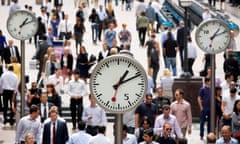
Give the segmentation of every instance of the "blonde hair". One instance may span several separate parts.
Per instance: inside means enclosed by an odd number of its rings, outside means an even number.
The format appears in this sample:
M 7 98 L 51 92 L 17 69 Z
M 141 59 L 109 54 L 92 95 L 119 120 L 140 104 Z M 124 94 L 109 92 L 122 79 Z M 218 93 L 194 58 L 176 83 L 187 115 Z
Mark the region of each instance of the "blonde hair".
M 163 70 L 163 76 L 170 77 L 171 75 L 171 71 L 170 73 L 169 68 L 168 70 L 167 68 Z
M 33 137 L 31 138 L 35 139 L 33 134 L 29 133 L 27 133 L 24 138 L 25 138 L 25 142 L 27 142 L 28 138 Z

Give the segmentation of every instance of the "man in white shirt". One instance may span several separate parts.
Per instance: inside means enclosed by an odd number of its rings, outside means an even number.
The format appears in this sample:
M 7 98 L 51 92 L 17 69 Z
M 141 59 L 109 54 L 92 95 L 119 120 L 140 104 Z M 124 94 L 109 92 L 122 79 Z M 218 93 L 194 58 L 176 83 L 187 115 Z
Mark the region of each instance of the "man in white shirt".
M 127 125 L 123 125 L 123 140 L 122 144 L 137 144 L 137 140 L 135 135 L 128 133 L 127 132 L 127 128 L 128 130 Z
M 101 38 L 102 32 L 104 28 L 103 27 L 104 21 L 107 17 L 107 13 L 106 12 L 104 8 L 103 10 L 103 5 L 99 5 L 99 10 L 98 8 L 97 13 L 99 17 L 99 22 L 100 20 L 99 25 L 99 29 L 98 38 L 100 42 L 101 40 Z
M 86 133 L 85 131 L 86 127 L 86 123 L 82 121 L 81 120 L 78 124 L 78 128 L 79 130 L 78 132 L 73 134 L 69 139 L 68 143 L 66 144 L 89 144 L 89 142 L 92 137 L 91 135 Z
M 182 138 L 183 136 L 182 131 L 181 133 L 181 129 L 175 116 L 171 114 L 170 113 L 170 105 L 165 104 L 164 106 L 163 104 L 163 114 L 160 115 L 156 118 L 154 127 L 156 131 L 157 135 L 162 134 L 163 130 L 163 127 L 165 122 L 169 122 L 172 126 L 173 127 L 171 131 L 171 137 L 175 137 L 175 133 L 178 138 Z
M 3 106 L 4 104 L 3 110 L 4 122 L 2 123 L 7 124 L 5 123 L 9 122 L 11 126 L 12 125 L 14 124 L 14 119 L 13 121 L 14 114 L 11 108 L 12 108 L 12 99 L 14 91 L 17 91 L 18 85 L 19 84 L 17 76 L 13 71 L 13 66 L 9 66 L 7 71 L 3 73 L 0 79 L 0 94 L 2 91 L 3 99 Z M 10 115 L 10 119 L 7 119 L 7 112 L 9 108 L 11 111 Z
M 73 126 L 73 130 L 77 129 L 76 128 L 76 113 L 77 111 L 78 123 L 81 119 L 83 108 L 83 96 L 89 95 L 84 81 L 80 79 L 80 75 L 78 70 L 75 70 L 74 73 L 74 79 L 73 79 L 69 82 L 68 89 L 68 93 L 71 98 L 70 99 L 70 106 L 72 121 Z
M 98 127 L 103 125 L 106 126 L 107 124 L 107 119 L 105 111 L 100 107 L 97 105 L 95 100 L 93 96 L 91 94 L 89 95 L 90 105 L 88 107 L 84 108 L 82 118 L 82 120 L 86 122 L 87 126 L 86 132 L 91 135 L 93 136 L 97 135 L 97 133 Z
M 235 88 L 231 88 L 228 90 L 230 90 L 229 94 L 222 97 L 222 103 L 221 108 L 223 113 L 222 116 L 222 121 L 223 125 L 226 125 L 231 126 L 231 118 L 233 111 L 233 107 L 236 100 L 239 99 L 236 93 L 237 93 L 237 89 Z
M 68 17 L 70 17 L 66 14 L 65 13 L 64 20 L 61 21 L 59 25 L 59 39 L 64 39 L 64 38 L 68 40 L 72 37 L 72 35 L 73 27 L 71 22 Z
M 21 118 L 19 122 L 17 127 L 16 134 L 15 142 L 18 143 L 25 143 L 25 135 L 29 133 L 33 134 L 37 144 L 38 143 L 40 142 L 41 128 L 41 126 L 40 119 L 38 119 L 39 115 L 39 109 L 36 105 L 32 105 L 30 108 L 30 114 L 26 116 Z
M 104 126 L 100 126 L 98 129 L 98 134 L 90 139 L 89 144 L 111 144 L 111 143 L 110 139 L 105 136 L 106 127 Z

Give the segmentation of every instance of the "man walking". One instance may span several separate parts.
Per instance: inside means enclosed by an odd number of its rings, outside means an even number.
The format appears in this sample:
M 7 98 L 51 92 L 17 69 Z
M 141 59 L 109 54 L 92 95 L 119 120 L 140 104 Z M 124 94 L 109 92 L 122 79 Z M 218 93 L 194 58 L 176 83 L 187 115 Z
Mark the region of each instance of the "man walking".
M 176 116 L 178 122 L 184 137 L 186 136 L 186 132 L 188 129 L 188 134 L 191 134 L 192 118 L 191 108 L 190 103 L 183 99 L 184 95 L 184 91 L 181 89 L 176 89 L 175 91 L 175 95 L 176 101 L 173 102 L 170 107 L 171 107 L 171 109 L 170 113 Z

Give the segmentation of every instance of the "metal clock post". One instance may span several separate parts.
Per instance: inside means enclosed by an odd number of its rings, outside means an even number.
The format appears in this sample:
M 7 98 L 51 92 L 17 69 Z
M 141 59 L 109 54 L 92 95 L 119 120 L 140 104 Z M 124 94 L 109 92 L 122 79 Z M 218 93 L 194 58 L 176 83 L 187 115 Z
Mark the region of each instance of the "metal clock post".
M 99 62 L 94 69 L 91 75 L 90 82 L 90 87 L 91 93 L 94 97 L 97 103 L 105 110 L 116 114 L 116 125 L 115 144 L 122 144 L 122 134 L 123 114 L 128 111 L 133 109 L 141 103 L 146 93 L 147 87 L 147 76 L 145 71 L 141 64 L 138 62 L 131 55 L 118 54 L 120 55 L 116 55 L 108 57 Z M 124 53 L 129 53 L 125 51 Z
M 211 96 L 210 100 L 211 104 L 210 111 L 210 130 L 213 131 L 215 130 L 215 122 L 216 124 L 215 115 L 215 67 L 215 55 L 225 50 L 228 46 L 230 42 L 230 30 L 227 25 L 226 23 L 221 20 L 215 19 L 211 19 L 205 21 L 200 24 L 196 31 L 195 36 L 196 41 L 198 46 L 205 52 L 209 54 L 211 54 Z
M 18 40 L 20 40 L 21 54 L 21 117 L 25 116 L 24 115 L 25 97 L 25 41 L 33 36 L 34 36 L 37 31 L 38 27 L 38 23 L 36 18 L 33 13 L 23 10 L 19 10 L 10 15 L 7 21 L 7 29 L 10 35 L 14 38 Z

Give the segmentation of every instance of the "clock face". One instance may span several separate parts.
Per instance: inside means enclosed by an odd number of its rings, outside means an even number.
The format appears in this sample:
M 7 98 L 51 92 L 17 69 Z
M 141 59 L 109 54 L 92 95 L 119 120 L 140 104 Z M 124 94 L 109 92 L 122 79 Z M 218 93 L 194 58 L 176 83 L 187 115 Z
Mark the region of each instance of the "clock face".
M 37 32 L 38 24 L 36 17 L 30 12 L 24 10 L 20 10 L 15 12 L 11 15 L 10 15 L 7 21 L 7 27 L 8 31 L 13 38 L 20 40 L 25 40 L 30 38 Z
M 112 56 L 106 58 L 99 63 L 98 64 L 93 71 L 91 75 L 90 82 L 90 86 L 91 92 L 94 96 L 98 104 L 106 110 L 115 113 L 122 113 L 132 109 L 136 107 L 142 100 L 146 93 L 147 85 L 147 78 L 145 70 L 143 68 L 137 61 L 130 57 L 116 55 Z
M 210 19 L 212 20 L 208 20 L 200 24 L 200 25 L 196 31 L 195 36 L 196 41 L 198 45 L 201 49 L 207 53 L 213 54 L 218 53 L 223 51 L 228 47 L 230 40 L 230 31 L 226 23 L 220 20 L 214 19 Z

